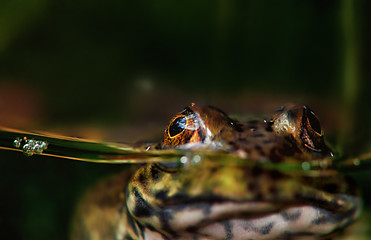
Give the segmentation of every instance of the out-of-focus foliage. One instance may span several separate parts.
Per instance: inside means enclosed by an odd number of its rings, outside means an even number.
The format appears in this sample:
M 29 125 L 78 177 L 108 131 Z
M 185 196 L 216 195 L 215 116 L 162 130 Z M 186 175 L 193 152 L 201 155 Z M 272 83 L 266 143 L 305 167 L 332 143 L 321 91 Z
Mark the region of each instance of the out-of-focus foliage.
M 47 0 L 32 0 L 28 1 L 20 0 L 5 0 L 0 2 L 0 54 L 12 45 L 13 41 L 15 41 L 20 37 L 29 31 L 27 30 L 34 28 L 45 14 L 47 2 Z

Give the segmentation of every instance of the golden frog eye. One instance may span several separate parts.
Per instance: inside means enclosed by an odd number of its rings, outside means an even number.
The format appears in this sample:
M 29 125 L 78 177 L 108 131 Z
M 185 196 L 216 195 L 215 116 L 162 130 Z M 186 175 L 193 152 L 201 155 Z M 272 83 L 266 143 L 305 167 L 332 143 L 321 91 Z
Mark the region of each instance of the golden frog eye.
M 309 108 L 305 106 L 295 105 L 288 105 L 276 113 L 271 121 L 273 130 L 277 135 L 287 137 L 293 141 L 296 142 L 298 147 L 303 147 L 313 153 L 316 152 L 316 153 L 327 154 L 331 151 L 327 146 L 324 141 L 323 134 L 320 123 L 318 119 L 314 113 Z
M 177 115 L 171 120 L 169 125 L 165 131 L 163 142 L 164 146 L 173 146 L 182 145 L 188 143 L 195 143 L 203 141 L 203 134 L 200 126 L 201 120 L 199 115 L 195 113 L 192 109 L 187 108 Z
M 313 112 L 309 109 L 307 109 L 307 120 L 308 124 L 310 127 L 316 134 L 321 135 L 322 135 L 322 131 L 320 123 L 318 119 Z
M 306 148 L 307 148 L 313 151 L 319 152 L 323 152 L 324 149 L 327 149 L 323 139 L 323 135 L 320 123 L 318 119 L 315 115 L 314 112 L 307 107 L 303 105 L 302 124 L 302 126 L 300 134 L 300 138 L 301 138 Z
M 170 137 L 174 137 L 179 134 L 183 132 L 186 129 L 187 121 L 186 117 L 182 116 L 183 117 L 178 117 L 175 119 L 173 121 L 170 125 L 168 131 Z

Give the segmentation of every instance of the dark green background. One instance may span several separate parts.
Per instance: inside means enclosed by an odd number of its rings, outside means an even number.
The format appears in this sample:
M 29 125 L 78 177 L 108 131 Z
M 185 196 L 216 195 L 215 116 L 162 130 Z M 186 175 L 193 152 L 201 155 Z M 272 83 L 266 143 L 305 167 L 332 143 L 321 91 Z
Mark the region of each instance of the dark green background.
M 133 130 L 124 139 L 136 138 L 135 129 L 165 125 L 171 115 L 193 101 L 213 104 L 234 112 L 249 109 L 271 109 L 286 101 L 310 102 L 313 109 L 331 113 L 334 120 L 345 116 L 348 125 L 335 129 L 329 138 L 346 153 L 355 154 L 370 149 L 370 53 L 371 32 L 370 1 L 263 1 L 259 0 L 241 1 L 96 1 L 5 0 L 0 2 L 0 102 L 0 120 L 2 125 L 26 129 L 51 130 L 63 127 L 62 131 L 72 135 L 82 126 L 91 126 L 108 130 L 111 141 L 121 139 L 118 129 Z M 108 166 L 41 157 L 24 158 L 22 154 L 0 151 L 0 239 L 68 239 L 69 224 L 75 203 L 86 187 L 100 177 L 119 170 L 122 166 Z M 368 178 L 358 175 L 357 181 L 366 183 Z M 366 203 L 371 198 L 365 194 Z M 68 131 L 69 125 L 76 129 Z

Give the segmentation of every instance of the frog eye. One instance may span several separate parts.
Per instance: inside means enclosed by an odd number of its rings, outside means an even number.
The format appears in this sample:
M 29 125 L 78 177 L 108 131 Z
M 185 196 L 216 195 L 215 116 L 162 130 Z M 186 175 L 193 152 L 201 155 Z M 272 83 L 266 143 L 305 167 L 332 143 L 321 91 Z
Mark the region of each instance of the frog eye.
M 307 116 L 307 118 L 308 124 L 315 133 L 319 135 L 322 135 L 322 131 L 320 123 L 318 119 L 312 111 L 308 109 Z
M 186 129 L 187 121 L 186 117 L 182 116 L 183 117 L 178 117 L 175 119 L 173 121 L 170 125 L 168 131 L 170 137 L 174 137 L 179 134 L 183 132 Z
M 287 137 L 297 143 L 297 146 L 301 146 L 313 153 L 318 153 L 325 154 L 330 153 L 330 150 L 325 143 L 323 133 L 320 122 L 314 113 L 308 107 L 300 105 L 289 105 L 284 108 L 284 110 L 277 112 L 274 116 L 272 120 L 272 129 L 277 135 Z
M 203 137 L 202 131 L 200 128 L 200 123 L 201 121 L 199 115 L 194 112 L 189 108 L 187 108 L 177 115 L 171 120 L 169 125 L 165 131 L 165 136 L 164 134 L 163 142 L 164 146 L 176 146 L 183 145 L 189 143 L 197 143 L 203 141 L 202 137 Z
M 323 136 L 323 132 L 319 120 L 314 113 L 314 112 L 305 106 L 304 105 L 302 123 L 303 123 L 303 127 L 300 133 L 300 137 L 306 148 L 312 150 L 310 151 L 319 152 L 325 152 L 329 150 L 324 141 Z

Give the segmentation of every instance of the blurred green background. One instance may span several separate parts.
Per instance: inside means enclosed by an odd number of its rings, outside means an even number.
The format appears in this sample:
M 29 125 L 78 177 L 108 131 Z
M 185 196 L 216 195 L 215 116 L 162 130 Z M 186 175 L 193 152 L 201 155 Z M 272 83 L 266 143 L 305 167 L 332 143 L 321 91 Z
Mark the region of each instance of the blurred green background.
M 263 1 L 257 0 L 235 1 L 117 1 L 94 2 L 90 1 L 4 0 L 0 2 L 0 125 L 27 130 L 52 131 L 66 135 L 86 137 L 98 140 L 123 141 L 136 140 L 165 126 L 171 116 L 193 101 L 215 105 L 229 112 L 270 112 L 284 102 L 307 102 L 319 115 L 332 143 L 347 154 L 354 155 L 370 150 L 371 120 L 370 107 L 371 73 L 370 46 L 371 2 L 366 0 L 318 1 Z M 121 170 L 123 166 L 108 166 L 41 157 L 26 158 L 18 153 L 0 151 L 0 239 L 67 239 L 75 204 L 85 188 L 102 177 Z M 357 174 L 357 181 L 367 190 L 367 174 Z M 366 206 L 371 197 L 364 193 Z

